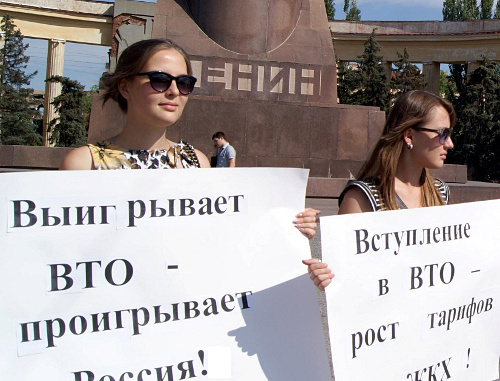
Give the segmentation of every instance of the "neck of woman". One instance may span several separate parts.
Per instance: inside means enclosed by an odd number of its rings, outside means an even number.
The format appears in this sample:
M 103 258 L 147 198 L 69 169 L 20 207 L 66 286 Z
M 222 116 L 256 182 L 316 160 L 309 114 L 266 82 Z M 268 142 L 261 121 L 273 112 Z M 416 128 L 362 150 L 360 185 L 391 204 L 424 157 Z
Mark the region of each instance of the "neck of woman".
M 408 208 L 416 208 L 422 206 L 422 185 L 421 180 L 422 172 L 424 168 L 415 164 L 414 161 L 399 160 L 394 185 L 396 193 L 403 202 Z
M 421 178 L 424 168 L 416 163 L 410 156 L 403 153 L 399 159 L 396 171 L 396 180 L 398 180 L 402 183 L 412 187 L 418 187 L 422 186 L 421 182 Z
M 174 143 L 166 137 L 166 128 L 148 128 L 142 124 L 138 123 L 133 125 L 128 120 L 122 132 L 114 137 L 111 142 L 127 150 L 153 150 L 168 149 L 174 145 Z

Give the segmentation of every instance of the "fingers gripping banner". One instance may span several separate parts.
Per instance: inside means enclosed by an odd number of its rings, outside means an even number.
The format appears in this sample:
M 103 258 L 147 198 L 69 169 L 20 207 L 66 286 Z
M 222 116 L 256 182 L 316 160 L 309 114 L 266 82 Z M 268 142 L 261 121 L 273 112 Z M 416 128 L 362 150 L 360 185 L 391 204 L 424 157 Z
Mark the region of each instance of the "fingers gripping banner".
M 365 380 L 401 380 L 420 381 L 429 380 L 490 381 L 499 379 L 500 335 L 500 254 L 498 245 L 500 200 L 398 211 L 337 216 L 321 218 L 321 227 L 323 258 L 336 275 L 331 285 L 327 287 L 328 318 L 334 370 L 336 381 Z
M 308 241 L 293 225 L 294 216 L 303 209 L 307 171 L 290 169 L 245 169 L 223 170 L 204 169 L 172 171 L 91 171 L 2 174 L 0 194 L 0 293 L 0 380 L 116 381 L 185 380 L 328 380 L 330 376 L 315 289 L 301 260 L 310 256 Z

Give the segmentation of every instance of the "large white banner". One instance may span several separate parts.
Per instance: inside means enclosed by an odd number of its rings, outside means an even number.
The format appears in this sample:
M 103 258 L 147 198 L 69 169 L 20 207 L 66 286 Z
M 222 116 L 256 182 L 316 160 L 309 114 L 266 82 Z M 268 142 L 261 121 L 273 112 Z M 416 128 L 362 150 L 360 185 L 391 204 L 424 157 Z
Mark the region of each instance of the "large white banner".
M 203 380 L 328 380 L 330 376 L 315 289 L 301 260 L 310 256 L 308 241 L 292 224 L 296 214 L 303 209 L 307 171 L 291 169 L 206 169 L 166 171 L 90 171 L 0 174 L 0 377 L 1 381 L 40 380 L 54 381 Z
M 491 381 L 499 378 L 500 334 L 500 252 L 498 241 L 500 230 L 500 200 L 399 211 L 325 217 L 321 219 L 323 260 L 329 264 L 336 276 L 326 292 L 335 381 L 370 380 L 391 380 L 432 381 L 443 380 L 466 381 Z

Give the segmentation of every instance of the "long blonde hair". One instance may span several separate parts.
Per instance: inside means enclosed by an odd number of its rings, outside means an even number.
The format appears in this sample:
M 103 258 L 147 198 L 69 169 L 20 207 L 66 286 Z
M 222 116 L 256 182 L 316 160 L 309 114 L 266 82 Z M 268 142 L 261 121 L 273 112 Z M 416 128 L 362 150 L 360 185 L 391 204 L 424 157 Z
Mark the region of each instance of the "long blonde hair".
M 396 171 L 400 157 L 405 146 L 404 141 L 404 134 L 407 129 L 428 122 L 431 115 L 430 111 L 437 107 L 441 106 L 448 112 L 450 119 L 450 127 L 454 126 L 456 119 L 455 112 L 450 102 L 434 94 L 421 90 L 414 90 L 405 93 L 398 98 L 387 119 L 381 136 L 370 156 L 361 169 L 357 178 L 361 180 L 375 179 L 386 209 L 394 210 L 399 208 L 396 200 L 395 183 Z M 420 179 L 422 186 L 422 206 L 428 206 L 443 205 L 443 200 L 434 184 L 434 180 L 424 167 Z

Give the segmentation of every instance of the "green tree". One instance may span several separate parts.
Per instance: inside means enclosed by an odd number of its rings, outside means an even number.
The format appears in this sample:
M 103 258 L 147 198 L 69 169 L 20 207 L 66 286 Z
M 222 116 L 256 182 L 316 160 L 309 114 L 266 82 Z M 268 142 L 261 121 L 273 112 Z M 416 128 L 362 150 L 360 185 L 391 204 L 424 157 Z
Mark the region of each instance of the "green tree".
M 380 50 L 380 46 L 375 38 L 375 28 L 364 45 L 364 51 L 362 55 L 358 56 L 357 64 L 351 65 L 344 64 L 340 65 L 338 75 L 338 95 L 341 103 L 372 106 L 376 106 L 385 111 L 388 109 L 390 96 L 390 89 L 385 68 L 382 62 L 383 57 L 377 54 Z
M 332 0 L 324 0 L 326 11 L 327 16 L 328 20 L 334 20 L 335 14 L 335 2 Z
M 419 68 L 415 65 L 409 62 L 409 55 L 405 47 L 403 54 L 397 52 L 399 59 L 394 64 L 395 68 L 393 71 L 393 75 L 391 78 L 390 85 L 393 99 L 399 97 L 401 94 L 410 90 L 419 89 L 424 89 L 426 85 L 425 79 Z
M 443 8 L 442 12 L 443 16 L 443 21 L 455 21 L 460 19 L 460 14 L 459 16 L 460 11 L 459 6 L 456 2 L 461 0 L 445 0 L 443 3 Z
M 483 18 L 491 18 L 491 14 L 492 4 L 492 0 L 481 0 L 479 6 L 476 0 L 445 0 L 443 3 L 443 8 L 442 12 L 444 21 L 462 21 L 473 20 L 482 18 L 483 13 L 486 17 Z M 489 9 L 489 15 L 487 14 Z
M 361 12 L 359 8 L 357 8 L 356 1 L 357 0 L 345 0 L 344 3 L 344 8 L 345 16 L 346 14 L 345 20 L 350 21 L 360 21 L 361 19 Z
M 389 84 L 387 78 L 386 69 L 382 63 L 383 57 L 378 55 L 380 50 L 380 46 L 375 38 L 375 28 L 364 45 L 364 53 L 359 57 L 359 72 L 361 76 L 361 87 L 357 93 L 358 103 L 361 105 L 376 106 L 380 107 L 383 111 L 387 110 L 389 103 Z
M 495 74 L 498 69 L 496 64 L 485 61 L 483 65 L 467 76 L 468 68 L 467 64 L 456 64 L 450 65 L 450 80 L 446 87 L 446 96 L 453 104 L 457 112 L 457 126 L 454 131 L 455 147 L 450 153 L 450 161 L 459 164 L 467 164 L 469 178 L 475 180 L 487 180 L 496 176 L 498 169 L 498 161 L 500 157 L 497 147 L 500 142 L 496 136 L 498 129 L 498 111 L 491 95 L 498 96 L 497 91 L 492 84 L 496 83 Z M 443 20 L 448 21 L 463 21 L 481 19 L 487 19 L 492 18 L 493 0 L 444 0 L 443 5 Z M 497 2 L 495 18 L 500 8 L 498 0 Z M 484 96 L 485 91 L 491 93 Z M 495 141 L 496 146 L 490 144 Z M 495 158 L 496 162 L 491 158 Z
M 443 21 L 466 21 L 480 19 L 490 19 L 492 16 L 493 0 L 481 0 L 478 5 L 477 0 L 445 0 L 443 3 Z M 467 64 L 454 64 L 450 66 L 450 74 L 456 85 L 458 94 L 462 94 L 464 91 L 464 86 L 467 79 Z M 453 97 L 449 99 L 455 104 L 456 99 Z
M 468 177 L 473 180 L 483 181 L 500 180 L 500 64 L 485 59 L 482 65 L 469 74 L 464 91 L 459 98 L 456 109 L 458 122 L 454 129 L 453 138 L 456 146 L 450 153 L 450 161 L 459 164 L 466 164 L 468 168 Z
M 449 76 L 447 72 L 446 72 L 442 70 L 440 72 L 440 95 L 448 99 L 452 99 L 457 93 L 456 83 L 452 80 L 451 76 Z
M 29 85 L 31 80 L 37 73 L 25 74 L 29 57 L 24 54 L 29 45 L 23 43 L 23 36 L 9 15 L 5 15 L 1 21 L 0 28 L 3 33 L 3 45 L 0 50 L 0 143 L 12 145 L 41 145 L 41 136 L 37 131 L 37 120 L 41 116 L 35 108 L 33 100 L 33 89 L 22 87 Z
M 492 18 L 493 2 L 493 0 L 481 0 L 480 10 L 481 14 L 480 15 L 480 19 L 488 19 Z
M 52 103 L 59 115 L 59 116 L 50 122 L 50 126 L 51 142 L 60 147 L 78 147 L 86 144 L 86 140 L 88 127 L 88 114 L 85 113 L 85 96 L 82 85 L 78 82 L 65 77 L 55 76 L 47 79 L 47 81 L 61 83 L 62 87 L 62 91 L 60 95 L 54 98 Z
M 99 87 L 98 85 L 92 85 L 89 91 L 84 92 L 83 105 L 83 109 L 84 113 L 87 117 L 87 119 L 89 119 L 94 95 L 98 93 Z
M 341 62 L 337 61 L 337 95 L 341 104 L 357 104 L 356 93 L 361 87 L 361 77 L 359 73 L 359 67 L 357 63 Z
M 462 0 L 462 6 L 461 19 L 462 21 L 479 19 L 482 12 L 481 13 L 480 5 L 479 7 L 476 0 Z
M 500 1 L 497 1 L 495 9 L 494 18 L 496 19 L 500 18 Z

